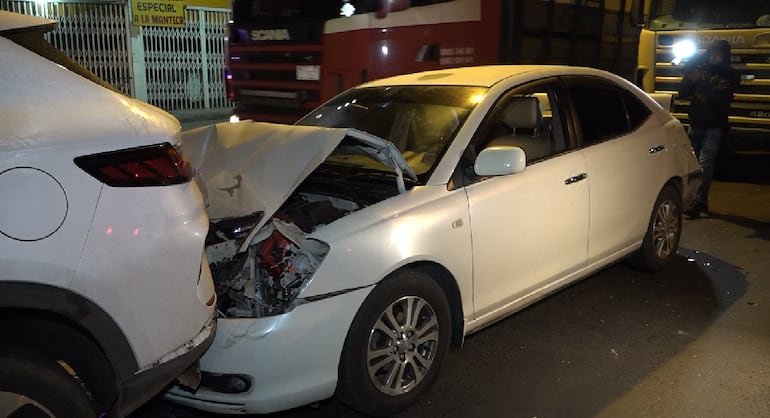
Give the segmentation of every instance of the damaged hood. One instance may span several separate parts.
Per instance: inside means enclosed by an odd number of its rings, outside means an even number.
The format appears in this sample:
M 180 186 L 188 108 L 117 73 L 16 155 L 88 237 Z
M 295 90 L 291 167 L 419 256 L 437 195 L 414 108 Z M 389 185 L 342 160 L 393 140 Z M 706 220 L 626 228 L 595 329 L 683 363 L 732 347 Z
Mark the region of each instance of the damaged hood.
M 304 179 L 324 161 L 340 144 L 345 137 L 354 138 L 358 144 L 348 148 L 353 152 L 368 156 L 396 170 L 403 190 L 403 175 L 407 175 L 416 180 L 416 176 L 394 144 L 381 138 L 353 129 L 287 125 L 246 121 L 237 123 L 225 122 L 182 132 L 182 151 L 195 169 L 207 200 L 209 218 L 214 219 L 244 216 L 258 212 L 263 212 L 262 220 L 254 227 L 255 232 L 272 216 Z

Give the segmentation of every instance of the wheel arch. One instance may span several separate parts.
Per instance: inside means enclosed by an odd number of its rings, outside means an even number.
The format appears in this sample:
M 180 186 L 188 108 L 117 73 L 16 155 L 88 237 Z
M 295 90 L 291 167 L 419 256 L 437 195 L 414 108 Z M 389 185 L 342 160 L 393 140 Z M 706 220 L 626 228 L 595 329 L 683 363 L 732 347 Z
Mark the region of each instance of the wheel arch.
M 683 195 L 683 179 L 676 175 L 667 178 L 662 176 L 654 182 L 660 186 L 656 190 L 654 189 L 655 194 L 652 201 L 650 204 L 648 213 L 649 211 L 650 215 L 654 209 L 655 200 L 663 190 L 667 187 L 673 187 L 680 199 Z M 646 222 L 645 225 L 646 228 Z
M 667 179 L 664 177 L 660 177 L 660 183 L 657 182 L 655 183 L 660 185 L 656 192 L 654 199 L 650 203 L 648 209 L 648 220 L 643 224 L 644 228 L 642 231 L 641 226 L 639 232 L 643 234 L 646 233 L 646 230 L 649 226 L 649 221 L 650 217 L 655 209 L 655 201 L 661 192 L 667 187 L 672 187 L 681 200 L 683 197 L 683 179 L 678 176 L 672 176 Z
M 432 278 L 441 288 L 447 299 L 450 309 L 450 315 L 452 327 L 451 332 L 450 346 L 453 348 L 460 348 L 464 340 L 464 315 L 461 294 L 456 280 L 449 270 L 440 264 L 429 261 L 420 261 L 402 266 L 387 276 L 390 277 L 406 270 L 418 270 Z
M 449 348 L 462 341 L 462 312 L 459 289 L 451 274 L 442 266 L 433 262 L 421 260 L 404 265 L 388 274 L 376 284 L 359 308 L 346 336 L 338 368 L 338 379 L 335 394 L 341 401 L 357 411 L 374 416 L 390 416 L 402 410 L 415 401 L 434 382 L 442 361 L 446 358 Z M 412 373 L 410 378 L 405 371 L 399 379 L 400 384 L 402 378 L 417 384 L 409 389 L 393 392 L 382 387 L 373 374 L 372 367 L 378 370 L 386 364 L 395 364 L 390 361 L 378 361 L 377 366 L 370 365 L 373 341 L 380 340 L 374 343 L 376 356 L 396 356 L 398 351 L 384 351 L 380 345 L 384 339 L 389 341 L 388 348 L 397 350 L 395 340 L 410 342 L 399 346 L 409 351 L 416 351 L 421 343 L 411 340 L 419 338 L 413 333 L 404 334 L 398 330 L 400 321 L 419 321 L 418 317 L 403 313 L 390 312 L 388 322 L 392 324 L 382 324 L 382 315 L 408 297 L 427 298 L 433 311 L 434 323 L 443 324 L 449 323 L 447 332 L 432 332 L 430 338 L 434 338 L 427 349 L 435 355 L 434 361 L 427 363 L 422 373 Z M 384 338 L 373 339 L 373 330 L 387 327 Z M 417 324 L 409 322 L 405 325 L 410 331 Z M 400 360 L 410 362 L 416 367 L 411 360 L 406 360 L 402 351 Z M 393 368 L 387 374 L 392 376 Z M 396 321 L 395 329 L 392 321 Z
M 667 180 L 661 188 L 662 189 L 669 186 L 672 186 L 681 199 L 683 196 L 683 179 L 677 176 L 673 176 Z
M 71 291 L 49 285 L 24 282 L 0 282 L 0 347 L 34 351 L 58 361 L 63 360 L 82 379 L 101 406 L 109 410 L 119 404 L 121 381 L 136 372 L 139 365 L 125 336 L 117 325 L 105 311 L 93 302 Z
M 631 256 L 627 261 L 636 269 L 649 272 L 657 272 L 670 262 L 671 257 L 675 254 L 681 238 L 683 197 L 683 186 L 682 179 L 678 177 L 672 177 L 662 185 L 654 202 L 642 241 L 641 245 Z M 668 214 L 659 214 L 658 203 L 666 191 L 670 194 L 671 198 L 678 207 L 678 211 L 673 214 L 676 218 L 676 229 L 675 236 L 671 238 L 671 220 Z M 660 242 L 660 251 L 666 251 L 665 248 L 673 248 L 673 252 L 663 255 L 655 254 L 659 251 L 652 247 L 659 245 L 655 242 Z M 661 226 L 656 239 L 654 232 L 655 225 Z M 657 216 L 669 218 L 665 220 L 661 219 L 659 224 Z

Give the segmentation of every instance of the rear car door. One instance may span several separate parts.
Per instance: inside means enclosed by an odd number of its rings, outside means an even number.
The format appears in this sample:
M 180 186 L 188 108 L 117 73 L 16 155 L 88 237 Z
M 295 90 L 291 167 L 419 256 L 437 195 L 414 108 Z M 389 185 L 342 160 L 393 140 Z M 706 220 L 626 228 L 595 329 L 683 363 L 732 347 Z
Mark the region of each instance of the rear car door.
M 667 154 L 666 135 L 648 107 L 633 92 L 609 80 L 597 77 L 575 76 L 565 79 L 565 85 L 570 95 L 577 134 L 586 160 L 587 172 L 591 181 L 588 256 L 589 264 L 625 251 L 643 238 L 655 200 L 665 180 L 661 169 L 666 165 L 661 161 Z

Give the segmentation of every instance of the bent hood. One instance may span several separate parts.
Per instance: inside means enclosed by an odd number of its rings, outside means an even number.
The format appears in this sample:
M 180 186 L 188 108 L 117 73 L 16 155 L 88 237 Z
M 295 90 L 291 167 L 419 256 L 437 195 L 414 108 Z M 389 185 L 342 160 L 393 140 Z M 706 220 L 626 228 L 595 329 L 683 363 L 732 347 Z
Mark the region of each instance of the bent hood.
M 264 215 L 252 231 L 257 231 L 279 208 L 307 176 L 321 164 L 340 144 L 346 138 L 354 139 L 357 144 L 351 147 L 347 147 L 347 151 L 366 155 L 396 170 L 403 191 L 403 173 L 416 180 L 416 176 L 394 144 L 386 140 L 355 129 L 286 125 L 246 121 L 236 123 L 224 122 L 183 132 L 181 146 L 185 156 L 195 169 L 201 186 L 207 199 L 209 217 L 214 220 L 249 215 L 260 211 Z

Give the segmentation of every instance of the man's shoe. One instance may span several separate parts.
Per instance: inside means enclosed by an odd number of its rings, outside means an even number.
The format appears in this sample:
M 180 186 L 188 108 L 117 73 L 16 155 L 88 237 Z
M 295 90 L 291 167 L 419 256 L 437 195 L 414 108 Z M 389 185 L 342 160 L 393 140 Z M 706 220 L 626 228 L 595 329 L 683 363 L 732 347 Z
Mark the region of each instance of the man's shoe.
M 683 211 L 683 213 L 693 220 L 699 218 L 702 212 L 708 212 L 707 206 L 702 204 L 697 203 L 693 203 L 689 208 Z
M 696 219 L 700 217 L 700 211 L 697 207 L 693 205 L 687 209 L 682 212 L 686 215 L 691 219 Z

